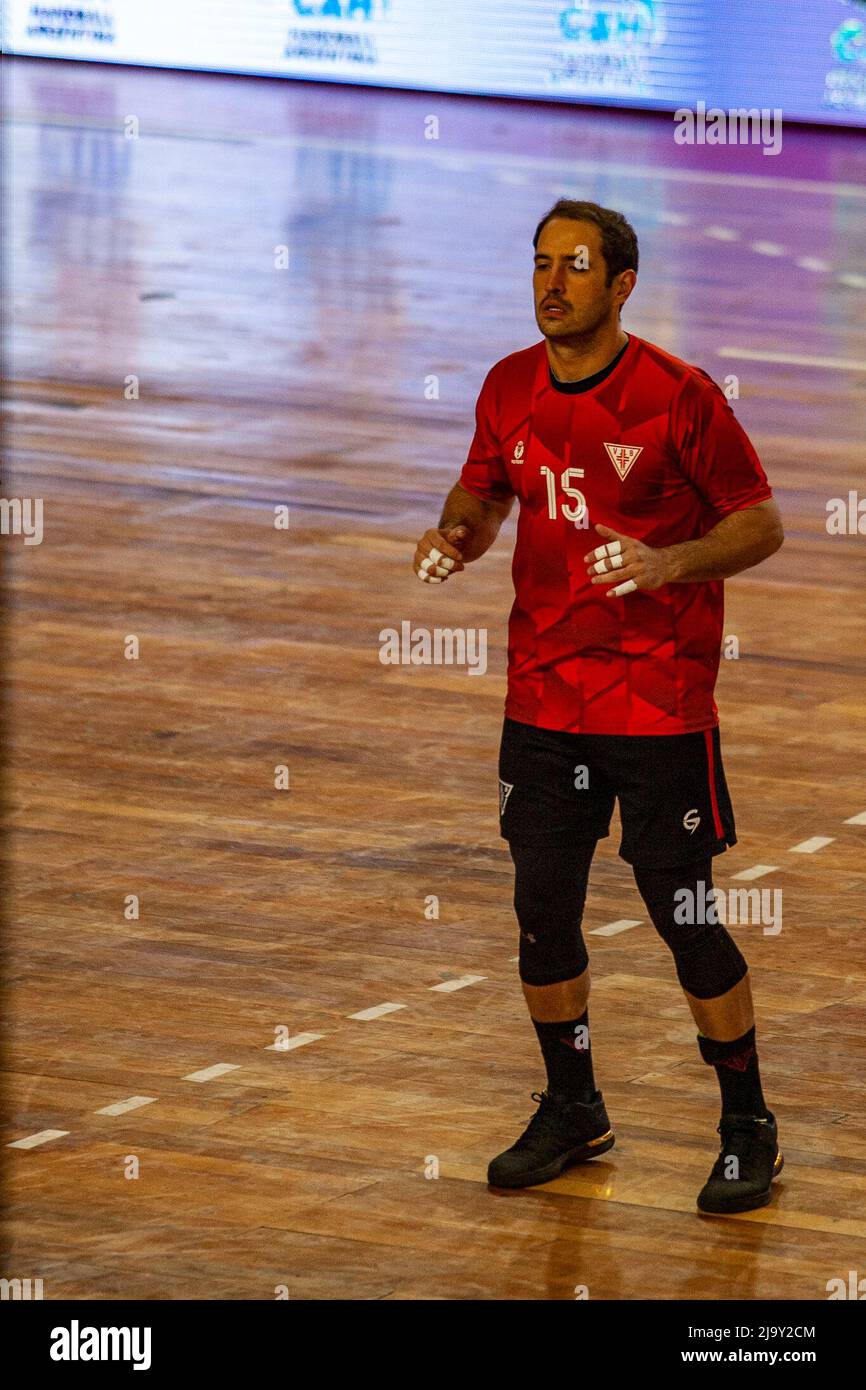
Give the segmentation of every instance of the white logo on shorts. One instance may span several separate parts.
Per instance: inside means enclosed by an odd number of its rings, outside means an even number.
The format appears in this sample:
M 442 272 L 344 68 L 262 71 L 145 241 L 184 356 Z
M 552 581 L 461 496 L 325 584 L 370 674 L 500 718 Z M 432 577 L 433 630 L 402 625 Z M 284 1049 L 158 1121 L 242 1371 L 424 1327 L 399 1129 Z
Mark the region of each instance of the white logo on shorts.
M 683 824 L 684 828 L 688 829 L 690 833 L 694 833 L 700 823 L 700 817 L 696 808 L 691 808 L 685 815 L 683 819 Z
M 499 778 L 499 794 L 500 816 L 504 815 L 506 806 L 509 796 L 513 789 L 513 784 L 508 784 Z

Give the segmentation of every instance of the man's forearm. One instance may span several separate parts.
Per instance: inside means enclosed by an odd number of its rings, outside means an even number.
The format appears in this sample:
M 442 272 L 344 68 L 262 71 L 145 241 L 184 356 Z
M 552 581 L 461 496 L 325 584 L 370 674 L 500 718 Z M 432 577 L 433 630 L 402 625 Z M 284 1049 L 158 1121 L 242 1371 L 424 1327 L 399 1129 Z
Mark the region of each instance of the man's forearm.
M 662 548 L 668 574 L 667 583 L 701 582 L 724 579 L 754 566 L 775 552 L 783 542 L 783 529 L 776 504 L 769 501 L 733 513 L 723 519 L 702 538 Z
M 478 558 L 488 550 L 495 540 L 503 520 L 509 515 L 514 498 L 501 502 L 488 502 L 467 491 L 458 481 L 451 490 L 444 505 L 439 525 L 441 532 L 453 527 L 465 526 L 470 535 L 460 549 L 464 562 L 470 562 Z

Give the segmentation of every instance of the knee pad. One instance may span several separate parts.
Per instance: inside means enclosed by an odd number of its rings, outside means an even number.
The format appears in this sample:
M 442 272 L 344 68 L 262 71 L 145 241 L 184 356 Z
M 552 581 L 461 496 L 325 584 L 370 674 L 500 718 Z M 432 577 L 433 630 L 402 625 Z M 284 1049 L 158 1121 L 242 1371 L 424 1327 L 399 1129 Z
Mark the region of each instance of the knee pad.
M 709 855 L 704 861 L 681 868 L 648 869 L 635 866 L 634 873 L 636 882 L 655 927 L 672 952 L 679 981 L 684 990 L 698 999 L 713 999 L 731 990 L 747 973 L 747 962 L 725 926 L 717 920 L 712 893 L 712 859 Z
M 581 928 L 590 866 L 596 843 L 547 842 L 508 844 L 515 867 L 514 907 L 520 929 L 519 948 L 519 972 L 521 980 L 533 986 L 552 984 L 579 977 L 587 968 L 588 956 Z

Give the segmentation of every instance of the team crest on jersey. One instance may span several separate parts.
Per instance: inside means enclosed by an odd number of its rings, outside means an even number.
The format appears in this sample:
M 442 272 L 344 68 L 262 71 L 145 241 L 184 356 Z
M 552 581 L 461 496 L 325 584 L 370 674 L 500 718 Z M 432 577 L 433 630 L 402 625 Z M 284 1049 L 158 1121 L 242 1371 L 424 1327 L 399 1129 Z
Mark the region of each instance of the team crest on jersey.
M 524 455 L 525 447 L 524 442 L 521 438 L 515 445 L 510 463 L 513 465 L 522 465 L 524 462 Z
M 621 480 L 624 481 L 641 452 L 644 446 L 635 446 L 619 444 L 613 444 L 605 442 L 605 448 Z
M 499 778 L 499 794 L 500 816 L 504 815 L 505 810 L 508 799 L 513 789 L 513 784 L 508 784 Z

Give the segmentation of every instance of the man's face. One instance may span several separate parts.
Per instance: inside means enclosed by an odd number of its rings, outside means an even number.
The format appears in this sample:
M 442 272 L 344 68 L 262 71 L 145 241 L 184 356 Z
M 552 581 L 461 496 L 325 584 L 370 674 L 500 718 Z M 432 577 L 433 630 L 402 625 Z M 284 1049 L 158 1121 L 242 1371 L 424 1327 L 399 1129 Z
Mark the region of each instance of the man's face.
M 543 336 L 555 340 L 565 340 L 574 335 L 584 336 L 590 334 L 616 313 L 618 276 L 610 286 L 606 285 L 607 269 L 601 247 L 601 230 L 593 223 L 557 217 L 550 220 L 541 232 L 535 254 L 533 285 L 536 321 Z

